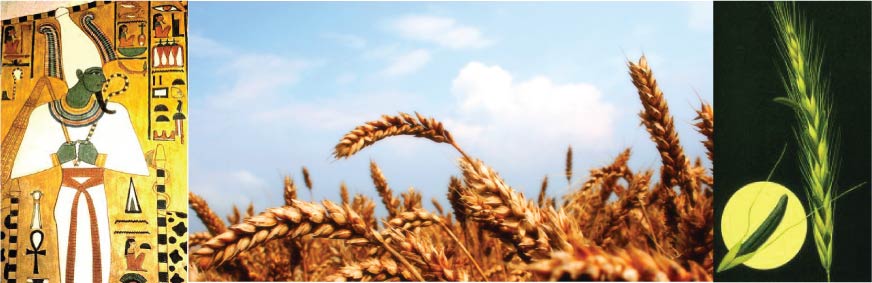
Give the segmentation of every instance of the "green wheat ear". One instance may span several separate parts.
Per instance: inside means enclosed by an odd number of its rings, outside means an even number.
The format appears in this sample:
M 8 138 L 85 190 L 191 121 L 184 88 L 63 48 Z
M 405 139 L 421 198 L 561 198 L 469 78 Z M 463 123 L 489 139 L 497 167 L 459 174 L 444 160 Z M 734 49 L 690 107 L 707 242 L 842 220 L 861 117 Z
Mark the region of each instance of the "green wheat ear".
M 776 2 L 772 12 L 778 35 L 778 47 L 786 62 L 783 80 L 788 97 L 775 98 L 775 101 L 791 106 L 794 110 L 799 124 L 794 130 L 800 148 L 799 152 L 800 166 L 805 185 L 805 191 L 810 208 L 814 212 L 812 216 L 813 235 L 821 263 L 826 272 L 829 282 L 832 261 L 833 217 L 835 206 L 832 200 L 835 176 L 838 168 L 838 138 L 830 128 L 832 108 L 830 101 L 827 97 L 828 82 L 821 74 L 821 51 L 812 35 L 812 27 L 797 13 L 793 3 Z

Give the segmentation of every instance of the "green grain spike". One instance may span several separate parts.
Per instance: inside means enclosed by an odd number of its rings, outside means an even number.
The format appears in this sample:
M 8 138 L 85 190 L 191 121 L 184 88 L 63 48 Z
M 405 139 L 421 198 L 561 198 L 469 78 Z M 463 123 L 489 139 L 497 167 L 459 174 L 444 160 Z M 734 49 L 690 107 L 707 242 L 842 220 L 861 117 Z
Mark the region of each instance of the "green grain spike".
M 767 217 L 747 239 L 740 241 L 729 250 L 719 265 L 717 272 L 721 272 L 732 268 L 752 258 L 760 247 L 770 238 L 782 221 L 786 211 L 788 198 L 787 194 L 783 194 L 774 208 Z

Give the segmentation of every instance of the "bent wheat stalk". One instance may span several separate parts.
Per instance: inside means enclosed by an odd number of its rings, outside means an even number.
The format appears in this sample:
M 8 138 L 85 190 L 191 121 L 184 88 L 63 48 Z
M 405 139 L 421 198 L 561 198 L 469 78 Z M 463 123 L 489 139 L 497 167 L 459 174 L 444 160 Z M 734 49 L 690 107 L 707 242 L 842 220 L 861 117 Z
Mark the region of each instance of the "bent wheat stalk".
M 400 112 L 397 116 L 382 115 L 381 120 L 371 121 L 357 127 L 343 137 L 335 147 L 333 155 L 337 159 L 350 157 L 364 148 L 371 145 L 380 140 L 390 136 L 409 135 L 417 137 L 426 138 L 438 143 L 447 143 L 451 145 L 463 155 L 466 155 L 455 142 L 450 132 L 444 128 L 442 123 L 432 118 L 427 118 L 416 112 L 414 117 L 408 114 Z
M 307 235 L 318 237 L 341 239 L 346 239 L 348 244 L 356 244 L 369 243 L 368 236 L 369 228 L 362 218 L 347 205 L 341 207 L 329 201 L 325 201 L 320 205 L 294 200 L 291 205 L 282 207 L 269 209 L 265 212 L 247 219 L 240 223 L 232 226 L 225 232 L 202 244 L 202 247 L 192 254 L 200 268 L 206 268 L 220 264 L 235 257 L 238 253 L 263 244 L 274 239 L 287 237 L 292 238 L 297 238 Z
M 794 131 L 801 149 L 799 153 L 799 162 L 805 185 L 805 190 L 811 211 L 815 211 L 812 220 L 813 234 L 821 264 L 825 270 L 829 282 L 832 262 L 833 216 L 835 207 L 831 201 L 833 194 L 833 189 L 838 167 L 838 139 L 831 126 L 832 105 L 827 95 L 829 82 L 821 75 L 822 57 L 821 52 L 811 32 L 812 28 L 797 13 L 792 5 L 776 1 L 773 11 L 774 22 L 778 33 L 778 47 L 785 61 L 784 81 L 787 97 L 776 98 L 776 102 L 781 102 L 793 108 L 799 125 Z

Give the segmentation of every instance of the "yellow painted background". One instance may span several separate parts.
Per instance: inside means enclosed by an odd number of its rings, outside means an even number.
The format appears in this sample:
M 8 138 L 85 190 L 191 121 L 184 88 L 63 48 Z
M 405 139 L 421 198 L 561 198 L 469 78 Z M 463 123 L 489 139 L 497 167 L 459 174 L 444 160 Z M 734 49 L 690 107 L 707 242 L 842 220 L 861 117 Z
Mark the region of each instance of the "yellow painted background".
M 151 160 L 153 151 L 158 144 L 162 144 L 167 154 L 167 192 L 170 196 L 167 211 L 187 212 L 187 154 L 188 120 L 184 121 L 185 144 L 181 144 L 179 138 L 174 141 L 155 141 L 150 139 L 149 124 L 149 100 L 151 96 L 148 79 L 151 74 L 127 74 L 119 64 L 123 64 L 129 69 L 139 71 L 152 62 L 148 59 L 133 60 L 117 60 L 104 63 L 103 68 L 107 77 L 115 73 L 128 75 L 130 86 L 125 93 L 112 97 L 111 101 L 124 105 L 127 109 L 144 154 L 149 162 L 149 176 L 135 176 L 107 170 L 104 176 L 110 223 L 120 219 L 145 219 L 149 224 L 109 224 L 111 240 L 112 259 L 111 267 L 110 282 L 118 282 L 123 273 L 128 273 L 124 252 L 124 246 L 127 236 L 113 233 L 118 230 L 133 229 L 147 229 L 151 234 L 137 237 L 137 244 L 148 241 L 153 249 L 144 250 L 147 254 L 143 267 L 148 272 L 137 272 L 151 282 L 158 282 L 157 251 L 157 219 L 155 183 L 156 179 L 154 164 Z M 15 277 L 22 283 L 28 278 L 48 278 L 50 282 L 61 282 L 58 259 L 57 236 L 53 213 L 61 175 L 59 166 L 45 171 L 3 183 L 3 218 L 9 213 L 7 192 L 20 188 L 21 203 L 19 212 L 18 271 Z M 15 100 L 0 102 L 2 119 L 0 139 L 6 139 L 12 123 L 17 118 L 35 83 L 45 75 L 46 38 L 36 30 L 43 23 L 58 23 L 52 16 L 15 24 L 17 26 L 32 25 L 31 31 L 36 33 L 30 64 L 34 71 L 32 80 L 27 67 L 17 67 L 23 70 L 21 80 L 17 82 Z M 33 256 L 25 256 L 25 250 L 30 244 L 29 236 L 33 201 L 29 194 L 34 188 L 46 193 L 41 202 L 41 218 L 46 239 L 42 247 L 47 250 L 47 255 L 40 258 L 40 275 L 31 276 Z M 96 7 L 75 12 L 70 8 L 71 17 L 77 25 L 81 25 L 80 20 L 87 11 L 96 15 L 94 22 L 112 43 L 114 47 L 117 28 L 115 24 L 117 3 L 106 3 L 99 1 Z M 169 87 L 174 78 L 184 79 L 186 86 L 181 86 L 183 106 L 182 112 L 187 116 L 187 37 L 172 37 L 179 44 L 185 48 L 183 73 L 161 73 L 163 84 L 154 87 Z M 134 217 L 124 212 L 130 176 L 134 181 L 142 213 Z M 184 8 L 175 14 L 180 20 L 180 33 L 187 34 L 186 2 L 170 1 L 166 2 L 138 2 L 139 5 L 152 7 L 164 4 L 171 4 Z M 2 69 L 2 89 L 11 94 L 13 68 L 4 65 Z M 50 77 L 55 95 L 59 98 L 66 93 L 66 84 L 61 80 Z M 165 114 L 171 117 L 175 112 L 176 98 L 153 99 L 152 103 L 162 103 L 171 109 Z M 174 130 L 174 121 L 161 126 L 152 125 L 154 130 Z M 20 38 L 26 54 L 30 52 L 30 36 Z M 148 24 L 145 31 L 150 33 L 151 13 L 158 12 L 145 6 Z M 40 99 L 38 106 L 51 100 L 46 92 Z M 113 80 L 109 91 L 117 90 L 121 84 Z M 152 45 L 158 44 L 159 39 L 151 37 Z M 138 34 L 138 27 L 130 27 L 134 34 Z M 28 5 L 28 2 L 20 2 L 7 4 Z M 143 56 L 149 56 L 153 53 L 149 49 Z M 8 248 L 8 237 L 2 244 Z M 124 57 L 113 49 L 119 59 Z M 169 22 L 168 12 L 159 12 L 165 15 Z M 61 54 L 61 56 L 75 56 L 75 54 Z M 184 269 L 178 271 L 187 277 Z M 185 262 L 177 266 L 186 266 Z

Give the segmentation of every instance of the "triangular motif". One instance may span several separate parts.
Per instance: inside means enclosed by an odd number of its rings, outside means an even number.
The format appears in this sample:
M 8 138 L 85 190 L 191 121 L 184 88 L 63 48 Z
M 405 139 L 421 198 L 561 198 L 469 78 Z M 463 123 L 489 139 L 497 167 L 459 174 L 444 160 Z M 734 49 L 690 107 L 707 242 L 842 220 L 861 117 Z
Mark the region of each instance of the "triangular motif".
M 125 211 L 127 213 L 141 213 L 141 209 L 132 179 L 130 177 L 130 182 L 128 194 Z

